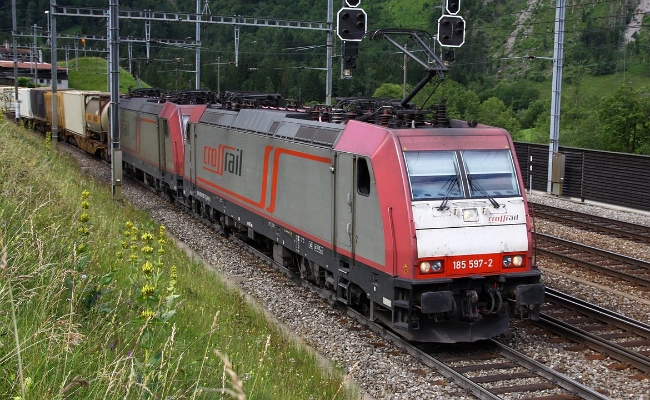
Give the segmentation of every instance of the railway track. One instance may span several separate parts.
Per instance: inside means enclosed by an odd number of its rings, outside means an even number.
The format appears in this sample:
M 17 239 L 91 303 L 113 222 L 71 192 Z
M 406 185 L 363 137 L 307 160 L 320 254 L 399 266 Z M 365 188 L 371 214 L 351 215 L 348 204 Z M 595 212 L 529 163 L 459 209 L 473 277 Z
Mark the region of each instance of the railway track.
M 535 323 L 555 333 L 598 352 L 606 354 L 619 361 L 626 363 L 647 374 L 650 373 L 650 325 L 632 319 L 573 297 L 553 289 L 546 288 L 546 302 L 542 307 L 543 311 L 539 321 Z
M 608 355 L 612 358 L 630 365 L 646 374 L 650 374 L 650 325 L 635 320 L 562 293 L 553 289 L 547 288 L 546 293 L 546 302 L 543 306 L 543 311 L 537 324 L 555 333 L 598 352 Z
M 608 397 L 555 370 L 544 365 L 493 339 L 475 343 L 458 345 L 434 345 L 432 349 L 427 345 L 413 345 L 382 326 L 369 322 L 352 310 L 347 310 L 348 315 L 352 316 L 403 351 L 408 353 L 479 399 L 500 399 L 517 397 L 525 393 L 525 398 L 530 399 L 558 400 L 581 399 L 607 399 Z M 437 356 L 438 352 L 444 352 L 444 356 Z M 453 350 L 460 347 L 472 349 Z M 449 356 L 450 350 L 455 354 Z
M 650 373 L 650 326 L 547 287 L 546 292 L 546 299 L 538 325 L 579 344 L 601 353 L 646 373 Z M 536 249 L 537 253 L 575 264 L 634 284 L 646 290 L 650 290 L 650 263 L 645 261 L 555 237 L 536 233 Z M 650 243 L 650 227 L 537 204 L 533 206 L 536 216 L 595 232 L 645 243 Z
M 606 274 L 615 278 L 627 281 L 643 287 L 650 291 L 650 263 L 645 261 L 629 257 L 615 253 L 548 235 L 536 233 L 536 251 L 538 255 L 544 255 L 568 262 L 599 272 Z
M 559 372 L 540 363 L 495 340 L 489 340 L 475 343 L 459 345 L 435 345 L 431 347 L 410 343 L 382 325 L 369 321 L 362 313 L 350 308 L 346 308 L 335 300 L 329 292 L 314 286 L 301 279 L 299 274 L 277 263 L 268 255 L 234 237 L 230 238 L 240 246 L 257 257 L 272 265 L 299 285 L 307 287 L 329 301 L 335 307 L 360 324 L 378 334 L 381 338 L 414 357 L 477 398 L 482 399 L 499 399 L 512 398 L 525 393 L 527 399 L 561 400 L 580 399 L 608 399 L 608 397 Z M 451 357 L 448 350 L 458 347 L 470 347 L 469 353 L 465 348 L 455 352 Z M 441 353 L 441 348 L 445 355 L 440 357 L 435 353 Z
M 597 216 L 535 203 L 530 203 L 533 217 L 540 217 L 545 219 L 562 223 L 562 224 L 599 233 L 646 243 L 650 243 L 650 227 L 646 226 Z

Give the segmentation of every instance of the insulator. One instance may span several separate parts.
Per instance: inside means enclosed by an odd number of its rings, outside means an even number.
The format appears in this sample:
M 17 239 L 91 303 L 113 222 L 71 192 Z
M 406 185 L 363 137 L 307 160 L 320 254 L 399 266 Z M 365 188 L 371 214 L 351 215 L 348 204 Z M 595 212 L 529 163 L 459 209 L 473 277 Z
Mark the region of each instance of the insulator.
M 450 126 L 450 122 L 447 115 L 445 102 L 444 100 L 437 106 L 435 120 L 435 125 L 439 127 L 448 127 Z
M 328 107 L 321 109 L 321 120 L 324 122 L 329 122 L 331 121 L 330 116 L 330 110 Z
M 311 118 L 313 121 L 317 121 L 319 120 L 320 112 L 320 107 L 317 105 L 310 109 L 310 114 Z
M 331 122 L 336 123 L 341 123 L 344 121 L 345 117 L 345 111 L 342 109 L 333 109 L 332 111 Z
M 389 122 L 392 117 L 390 108 L 386 107 L 382 107 L 382 109 L 380 113 L 379 114 L 379 121 L 381 125 L 386 126 L 387 126 Z

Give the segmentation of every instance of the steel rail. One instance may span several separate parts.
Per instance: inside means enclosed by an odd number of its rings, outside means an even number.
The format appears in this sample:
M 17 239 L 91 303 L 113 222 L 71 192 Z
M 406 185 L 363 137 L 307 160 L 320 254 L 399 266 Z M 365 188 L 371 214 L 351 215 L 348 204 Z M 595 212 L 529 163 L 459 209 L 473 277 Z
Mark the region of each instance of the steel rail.
M 650 243 L 650 227 L 633 223 L 578 212 L 535 203 L 530 203 L 533 216 L 556 221 L 565 224 L 580 227 L 584 229 L 605 233 L 619 237 L 623 237 L 640 242 Z
M 625 280 L 646 287 L 650 287 L 650 263 L 646 261 L 630 257 L 570 241 L 560 238 L 539 233 L 536 233 L 537 239 L 535 243 L 537 253 L 579 265 L 583 267 L 601 272 L 613 277 Z M 575 252 L 571 255 L 556 251 L 549 247 L 554 246 L 560 246 Z M 636 274 L 620 270 L 613 267 L 611 261 L 614 261 L 620 265 L 622 269 L 635 270 Z M 588 262 L 580 258 L 578 253 L 593 255 Z
M 620 345 L 612 341 L 586 331 L 545 313 L 541 313 L 540 320 L 533 323 L 546 327 L 557 334 L 561 335 L 575 342 L 584 344 L 590 348 L 608 355 L 616 360 L 627 363 L 645 373 L 650 373 L 650 357 Z M 547 300 L 590 317 L 598 321 L 629 333 L 650 342 L 650 325 L 643 323 L 601 307 L 596 306 L 553 289 L 547 288 L 546 293 Z
M 607 399 L 608 397 L 582 384 L 551 368 L 546 366 L 527 356 L 495 340 L 491 339 L 490 341 L 498 350 L 500 354 L 522 366 L 527 369 L 532 371 L 570 392 L 578 395 L 584 399 Z

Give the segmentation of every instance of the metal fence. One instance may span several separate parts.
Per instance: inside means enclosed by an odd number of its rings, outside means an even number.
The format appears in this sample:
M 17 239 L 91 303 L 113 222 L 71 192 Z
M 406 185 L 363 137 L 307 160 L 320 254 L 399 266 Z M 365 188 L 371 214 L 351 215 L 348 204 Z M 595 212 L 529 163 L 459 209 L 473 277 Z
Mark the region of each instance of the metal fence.
M 559 146 L 559 152 L 565 155 L 564 182 L 561 196 L 571 197 L 636 209 L 650 211 L 650 156 L 645 156 L 583 149 Z M 517 156 L 526 186 L 532 181 L 532 190 L 547 192 L 549 152 L 549 145 L 515 142 Z

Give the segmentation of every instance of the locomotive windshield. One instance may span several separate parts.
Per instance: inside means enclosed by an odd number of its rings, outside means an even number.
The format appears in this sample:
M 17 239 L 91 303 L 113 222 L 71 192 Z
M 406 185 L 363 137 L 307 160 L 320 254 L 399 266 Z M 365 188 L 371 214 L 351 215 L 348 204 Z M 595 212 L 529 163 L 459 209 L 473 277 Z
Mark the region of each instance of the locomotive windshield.
M 520 194 L 512 156 L 509 150 L 465 150 L 463 151 L 412 151 L 404 153 L 408 172 L 412 198 L 414 200 L 443 200 L 465 198 L 487 198 L 516 196 Z
M 412 200 L 426 200 L 450 198 L 460 198 L 464 197 L 458 177 L 458 166 L 457 153 L 452 151 L 415 151 L 415 152 L 404 152 L 408 171 L 411 189 Z

